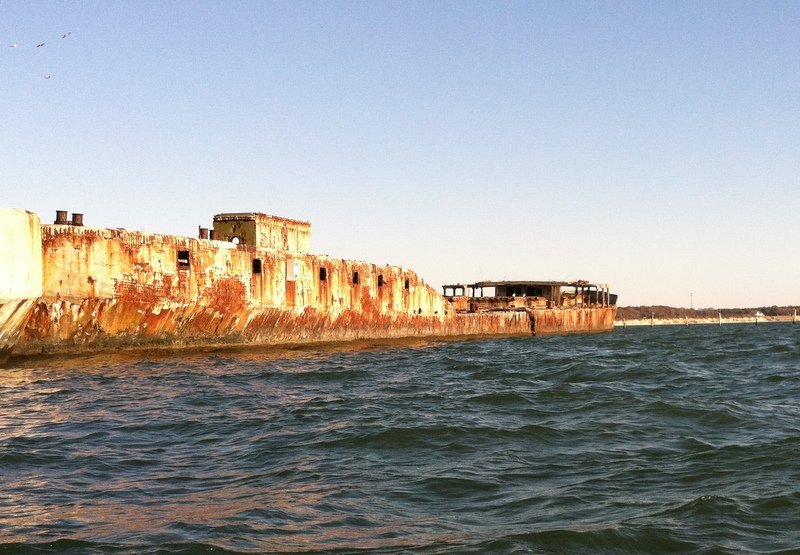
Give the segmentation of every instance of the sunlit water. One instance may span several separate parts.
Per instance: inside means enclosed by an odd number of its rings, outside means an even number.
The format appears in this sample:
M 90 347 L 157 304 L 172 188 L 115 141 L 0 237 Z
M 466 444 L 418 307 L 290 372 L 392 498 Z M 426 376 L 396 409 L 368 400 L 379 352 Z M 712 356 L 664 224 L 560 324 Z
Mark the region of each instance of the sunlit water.
M 800 325 L 764 324 L 620 329 L 605 335 L 527 338 L 319 351 L 105 360 L 101 357 L 0 370 L 0 552 L 202 553 L 207 552 L 541 553 L 720 553 L 800 551 Z

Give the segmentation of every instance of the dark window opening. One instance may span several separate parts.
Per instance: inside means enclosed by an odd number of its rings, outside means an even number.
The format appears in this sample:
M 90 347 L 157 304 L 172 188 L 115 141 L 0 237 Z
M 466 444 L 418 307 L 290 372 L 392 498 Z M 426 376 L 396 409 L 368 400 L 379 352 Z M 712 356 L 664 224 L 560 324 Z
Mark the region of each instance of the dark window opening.
M 406 278 L 404 283 L 404 287 L 407 291 L 408 290 L 410 289 L 410 282 L 408 278 Z
M 379 274 L 378 277 L 378 287 L 382 287 L 384 284 L 384 278 L 383 274 Z
M 356 285 L 360 283 L 359 276 L 359 271 L 358 273 L 357 271 L 353 273 L 353 284 Z
M 261 274 L 262 272 L 262 261 L 259 259 L 253 259 L 252 262 L 252 272 L 255 274 Z
M 327 268 L 323 267 L 321 267 L 319 273 L 319 277 L 320 281 L 326 281 L 327 279 Z
M 188 250 L 178 250 L 177 261 L 179 267 L 186 267 L 190 266 L 190 254 Z

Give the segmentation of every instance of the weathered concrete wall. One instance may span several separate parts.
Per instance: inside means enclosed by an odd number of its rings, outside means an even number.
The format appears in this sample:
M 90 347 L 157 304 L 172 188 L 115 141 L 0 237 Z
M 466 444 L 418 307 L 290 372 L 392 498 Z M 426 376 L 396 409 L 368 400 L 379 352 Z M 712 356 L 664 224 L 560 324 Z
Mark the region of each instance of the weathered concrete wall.
M 560 334 L 582 332 L 594 332 L 609 331 L 613 328 L 617 307 L 613 306 L 604 307 L 599 306 L 591 308 L 583 308 L 579 307 L 550 309 L 537 309 L 531 311 L 531 318 L 534 322 L 533 332 L 537 335 Z
M 43 280 L 43 295 L 49 299 L 113 298 L 130 302 L 194 303 L 223 310 L 235 310 L 245 307 L 310 308 L 328 310 L 335 316 L 346 310 L 367 313 L 444 315 L 446 301 L 412 271 L 397 266 L 384 266 L 312 255 L 297 255 L 278 250 L 234 245 L 228 242 L 195 239 L 129 231 L 54 225 L 46 225 L 42 227 L 43 258 L 46 271 Z
M 286 345 L 373 339 L 395 339 L 412 337 L 529 336 L 535 324 L 535 335 L 609 331 L 605 321 L 613 319 L 615 308 L 595 309 L 561 309 L 540 311 L 534 325 L 526 311 L 450 315 L 442 320 L 436 316 L 412 314 L 385 314 L 345 310 L 334 316 L 330 311 L 317 308 L 298 308 L 290 310 L 274 307 L 221 311 L 209 306 L 180 303 L 155 308 L 149 303 L 136 304 L 118 299 L 87 299 L 80 302 L 61 301 L 37 303 L 33 308 L 22 338 L 15 348 L 14 355 L 93 352 L 99 349 L 122 348 L 138 349 L 262 345 Z
M 311 250 L 311 228 L 310 223 L 267 215 L 262 213 L 231 213 L 215 215 L 213 226 L 217 240 L 231 241 L 234 237 L 238 237 L 242 243 L 251 246 L 274 249 L 297 254 L 308 254 Z
M 42 261 L 41 256 L 42 248 L 40 219 L 36 214 L 24 210 L 0 208 L 0 302 L 5 300 L 30 298 L 40 296 L 42 292 Z
M 530 321 L 526 312 L 462 315 L 442 320 L 436 317 L 421 315 L 393 315 L 346 310 L 335 317 L 326 310 L 310 308 L 290 310 L 267 308 L 221 312 L 213 308 L 178 303 L 148 312 L 148 304 L 135 305 L 114 299 L 88 299 L 81 302 L 57 301 L 52 303 L 40 302 L 34 307 L 23 337 L 14 350 L 15 355 L 46 353 L 77 353 L 109 348 L 131 348 L 135 349 L 227 346 L 234 345 L 286 345 L 371 339 L 395 339 L 411 337 L 448 337 L 476 335 L 530 335 Z
M 8 358 L 14 348 L 18 343 L 31 314 L 36 304 L 36 299 L 22 299 L 20 300 L 15 300 L 0 302 L 0 364 L 4 363 Z
M 20 338 L 34 305 L 34 299 L 42 295 L 42 247 L 40 218 L 35 214 L 24 210 L 0 208 L 0 364 L 7 358 Z
M 95 345 L 136 347 L 151 344 L 175 345 L 245 343 L 273 344 L 464 333 L 476 333 L 475 324 L 446 328 L 448 303 L 413 272 L 404 268 L 292 253 L 225 242 L 127 231 L 45 224 L 42 228 L 43 259 L 45 268 L 42 299 L 35 305 L 15 352 L 69 352 Z M 492 324 L 502 330 L 503 324 Z

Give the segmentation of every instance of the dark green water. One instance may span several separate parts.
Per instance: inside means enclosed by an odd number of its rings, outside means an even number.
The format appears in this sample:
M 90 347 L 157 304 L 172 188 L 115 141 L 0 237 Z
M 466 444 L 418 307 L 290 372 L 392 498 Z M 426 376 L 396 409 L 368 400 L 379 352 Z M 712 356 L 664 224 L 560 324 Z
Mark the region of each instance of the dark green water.
M 363 349 L 130 360 L 69 361 L 47 366 L 0 370 L 0 553 L 76 552 L 131 553 L 278 552 L 467 553 L 800 553 L 800 326 L 773 324 L 620 329 L 607 335 L 511 339 Z

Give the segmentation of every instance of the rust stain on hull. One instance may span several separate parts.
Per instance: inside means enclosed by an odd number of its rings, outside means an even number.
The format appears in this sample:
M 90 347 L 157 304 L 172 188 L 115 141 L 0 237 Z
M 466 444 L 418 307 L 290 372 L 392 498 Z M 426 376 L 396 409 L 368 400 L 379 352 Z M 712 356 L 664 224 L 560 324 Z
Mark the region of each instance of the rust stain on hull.
M 609 331 L 613 325 L 616 308 L 523 312 L 507 312 L 454 315 L 445 319 L 421 315 L 395 315 L 346 310 L 335 316 L 324 310 L 309 308 L 293 311 L 280 308 L 242 308 L 236 311 L 221 311 L 202 305 L 177 305 L 156 311 L 152 305 L 115 299 L 99 300 L 87 299 L 78 304 L 63 300 L 55 304 L 40 302 L 32 305 L 27 323 L 19 335 L 15 356 L 49 353 L 73 354 L 111 348 L 146 349 L 161 347 L 280 345 L 417 337 L 443 337 L 517 335 L 544 335 Z

